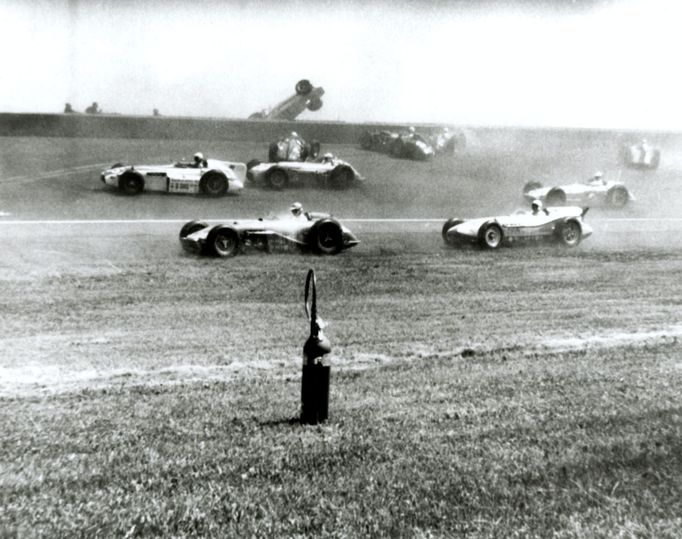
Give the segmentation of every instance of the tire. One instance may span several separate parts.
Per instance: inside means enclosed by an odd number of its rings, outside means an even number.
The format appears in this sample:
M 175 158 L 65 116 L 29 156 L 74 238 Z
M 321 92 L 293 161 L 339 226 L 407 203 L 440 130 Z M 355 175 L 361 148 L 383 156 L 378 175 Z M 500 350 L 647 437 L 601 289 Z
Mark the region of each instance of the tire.
M 546 206 L 559 206 L 565 204 L 566 200 L 566 195 L 564 191 L 558 188 L 553 188 L 547 193 L 545 201 Z
M 372 148 L 372 136 L 369 132 L 365 131 L 360 137 L 359 144 L 360 142 L 360 147 L 364 150 L 371 150 Z
M 309 157 L 313 159 L 315 159 L 319 156 L 320 152 L 321 146 L 319 141 L 313 140 L 310 144 Z
M 337 221 L 330 219 L 323 219 L 313 224 L 309 233 L 309 243 L 312 250 L 317 254 L 334 255 L 340 252 L 343 247 L 343 234 L 341 226 Z
M 313 87 L 309 80 L 305 79 L 301 79 L 303 80 L 298 81 L 295 87 L 296 94 L 301 95 L 306 95 L 310 93 L 313 89 Z
M 208 252 L 218 257 L 225 258 L 234 256 L 238 253 L 240 242 L 238 232 L 232 228 L 219 225 L 213 228 L 208 234 L 206 243 Z
M 397 139 L 391 143 L 390 150 L 390 154 L 394 157 L 403 157 L 405 150 L 403 141 L 401 139 Z
M 609 206 L 613 208 L 622 208 L 626 206 L 629 201 L 629 194 L 626 188 L 622 186 L 615 186 L 608 191 L 606 199 Z
M 557 236 L 560 243 L 568 248 L 575 247 L 581 242 L 582 230 L 580 224 L 575 220 L 571 219 L 561 223 L 557 230 Z
M 479 241 L 482 247 L 489 249 L 498 249 L 502 243 L 503 235 L 501 227 L 494 223 L 487 223 L 483 225 L 479 231 Z
M 257 159 L 251 159 L 246 165 L 247 170 L 246 174 L 246 178 L 247 182 L 253 182 L 254 180 L 253 174 L 251 171 L 252 168 L 261 164 L 261 162 Z
M 180 239 L 186 238 L 188 236 L 193 233 L 203 229 L 209 225 L 206 222 L 194 220 L 186 223 L 181 229 L 179 235 Z
M 331 171 L 329 178 L 329 185 L 334 189 L 344 189 L 349 188 L 355 178 L 355 175 L 352 169 L 346 165 L 339 165 Z
M 288 177 L 285 171 L 280 168 L 275 168 L 268 171 L 266 175 L 266 182 L 269 187 L 275 190 L 281 190 L 285 188 L 288 183 Z
M 525 195 L 529 193 L 531 191 L 537 189 L 542 188 L 542 183 L 535 181 L 530 181 L 525 184 L 523 190 L 523 194 Z
M 447 220 L 444 224 L 442 228 L 442 238 L 446 245 L 453 247 L 457 246 L 460 243 L 453 238 L 452 238 L 447 235 L 447 233 L 451 228 L 460 224 L 464 222 L 462 219 L 452 218 Z
M 312 97 L 307 105 L 308 110 L 313 111 L 317 111 L 321 109 L 323 105 L 323 101 L 321 98 L 317 97 Z
M 200 179 L 200 191 L 210 197 L 219 197 L 225 195 L 228 189 L 228 183 L 227 179 L 223 174 L 216 172 L 208 172 Z
M 144 179 L 139 174 L 129 171 L 121 175 L 119 179 L 119 188 L 124 194 L 133 196 L 141 193 L 144 188 Z
M 279 153 L 279 147 L 277 142 L 272 142 L 274 143 L 270 143 L 268 153 L 268 161 L 271 162 L 277 162 L 280 160 L 278 155 Z
M 657 170 L 660 164 L 660 152 L 659 150 L 655 150 L 654 154 L 651 161 L 650 168 L 655 170 L 656 168 Z

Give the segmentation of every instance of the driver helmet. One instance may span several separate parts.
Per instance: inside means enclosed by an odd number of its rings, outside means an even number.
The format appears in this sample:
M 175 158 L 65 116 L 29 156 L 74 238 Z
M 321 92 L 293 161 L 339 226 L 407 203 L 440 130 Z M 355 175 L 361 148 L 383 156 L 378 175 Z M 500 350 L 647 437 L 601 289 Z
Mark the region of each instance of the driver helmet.
M 299 216 L 302 212 L 302 207 L 301 203 L 297 202 L 294 202 L 290 207 L 290 209 L 291 213 L 295 216 Z
M 594 181 L 602 181 L 603 177 L 603 173 L 600 171 L 596 171 L 592 177 L 591 180 Z
M 414 134 L 416 130 L 415 131 L 415 127 L 411 126 L 408 128 L 408 132 L 411 134 Z
M 204 160 L 204 157 L 202 153 L 200 152 L 198 152 L 193 155 L 195 163 L 199 164 L 200 163 Z
M 327 162 L 332 161 L 334 157 L 332 153 L 325 153 L 323 156 L 323 161 Z
M 542 201 L 538 199 L 534 199 L 531 204 L 531 208 L 533 213 L 537 213 L 541 211 L 542 211 L 543 207 Z
M 291 138 L 298 138 L 299 136 L 297 132 L 293 131 L 292 131 L 290 135 Z

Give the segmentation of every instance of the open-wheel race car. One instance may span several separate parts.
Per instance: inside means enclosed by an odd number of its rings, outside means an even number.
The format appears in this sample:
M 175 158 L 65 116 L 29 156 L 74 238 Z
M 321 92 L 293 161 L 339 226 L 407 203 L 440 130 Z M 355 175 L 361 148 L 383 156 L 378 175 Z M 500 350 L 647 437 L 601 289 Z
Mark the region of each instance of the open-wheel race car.
M 302 213 L 297 217 L 273 218 L 264 218 L 245 220 L 231 220 L 213 226 L 201 221 L 191 221 L 185 224 L 180 231 L 179 238 L 183 248 L 187 251 L 197 254 L 222 257 L 231 257 L 249 248 L 269 253 L 278 248 L 285 249 L 294 247 L 301 252 L 310 252 L 323 255 L 333 255 L 357 245 L 359 241 L 350 230 L 329 214 L 319 213 Z
M 559 243 L 567 247 L 575 247 L 584 239 L 591 235 L 592 229 L 583 219 L 588 208 L 574 207 L 554 207 L 544 208 L 538 207 L 531 211 L 521 210 L 509 215 L 467 219 L 452 218 L 446 221 L 442 228 L 442 237 L 446 245 L 453 247 L 468 245 L 476 245 L 489 249 L 495 249 L 503 245 L 512 245 L 520 243 L 541 242 Z
M 100 179 L 106 185 L 114 188 L 127 195 L 136 195 L 144 191 L 150 191 L 174 193 L 202 194 L 212 197 L 222 196 L 228 193 L 235 193 L 243 189 L 247 166 L 243 163 L 210 159 L 204 159 L 201 154 L 196 154 L 193 162 L 179 162 L 161 165 L 129 165 L 118 163 L 101 173 Z
M 270 143 L 268 153 L 268 159 L 270 162 L 291 161 L 297 161 L 301 162 L 309 159 L 315 159 L 319 156 L 320 150 L 320 143 L 314 140 L 310 142 L 306 141 L 295 132 L 292 132 L 289 136 L 283 137 L 277 141 Z
M 625 145 L 621 148 L 621 158 L 626 167 L 630 168 L 647 170 L 651 170 L 659 168 L 661 154 L 660 149 L 648 143 L 646 139 L 642 139 L 641 141 L 635 144 Z
M 543 186 L 540 182 L 528 182 L 523 189 L 523 197 L 530 202 L 534 200 L 540 200 L 549 206 L 571 205 L 588 206 L 598 205 L 616 208 L 622 208 L 635 199 L 633 195 L 622 182 L 604 179 L 602 174 L 598 172 L 587 181 L 550 187 Z
M 303 161 L 285 161 L 262 163 L 256 160 L 251 160 L 248 164 L 246 176 L 247 181 L 255 185 L 265 186 L 275 190 L 281 190 L 293 183 L 312 182 L 320 186 L 336 189 L 344 189 L 355 185 L 363 180 L 362 176 L 351 164 L 328 153 L 323 156 L 313 160 Z
M 397 158 L 405 158 L 415 160 L 427 160 L 432 158 L 435 154 L 434 148 L 426 138 L 418 134 L 414 133 L 402 134 L 386 130 L 375 132 L 364 132 L 360 138 L 360 145 L 362 149 L 376 151 L 386 153 Z

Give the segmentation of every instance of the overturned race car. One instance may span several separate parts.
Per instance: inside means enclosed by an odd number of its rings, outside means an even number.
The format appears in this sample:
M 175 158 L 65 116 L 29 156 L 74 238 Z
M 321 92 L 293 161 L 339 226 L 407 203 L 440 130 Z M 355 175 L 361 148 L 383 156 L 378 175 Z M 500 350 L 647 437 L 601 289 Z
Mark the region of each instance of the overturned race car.
M 446 221 L 442 228 L 442 238 L 447 246 L 456 247 L 467 245 L 476 245 L 489 249 L 495 249 L 503 245 L 513 245 L 519 243 L 543 242 L 558 243 L 568 247 L 575 247 L 584 239 L 592 234 L 592 228 L 582 220 L 588 209 L 577 207 L 551 207 L 534 211 L 520 210 L 511 215 L 466 219 L 453 218 Z
M 285 250 L 294 246 L 299 252 L 310 252 L 322 255 L 335 255 L 358 244 L 359 241 L 352 232 L 329 214 L 319 213 L 303 213 L 298 217 L 275 218 L 244 220 L 233 220 L 213 226 L 201 221 L 190 221 L 182 227 L 179 237 L 183 249 L 189 252 L 202 255 L 224 257 L 231 257 L 250 248 L 268 253 L 280 247 Z
M 179 162 L 162 165 L 129 165 L 118 163 L 101 173 L 100 179 L 107 186 L 112 187 L 127 195 L 136 195 L 146 191 L 194 194 L 201 194 L 211 197 L 218 197 L 230 193 L 236 193 L 243 188 L 246 174 L 246 165 L 243 163 L 210 159 L 205 159 L 198 153 L 193 162 Z
M 328 153 L 323 156 L 311 161 L 285 161 L 262 163 L 256 160 L 250 161 L 246 175 L 247 180 L 250 184 L 265 186 L 275 190 L 281 190 L 294 183 L 312 182 L 320 186 L 336 189 L 344 189 L 359 184 L 363 179 L 359 172 L 349 163 Z
M 573 205 L 586 206 L 600 205 L 615 208 L 622 208 L 635 199 L 633 195 L 622 182 L 604 179 L 602 173 L 598 172 L 587 181 L 550 187 L 543 186 L 541 182 L 528 182 L 523 189 L 523 196 L 527 201 L 540 200 L 549 206 Z

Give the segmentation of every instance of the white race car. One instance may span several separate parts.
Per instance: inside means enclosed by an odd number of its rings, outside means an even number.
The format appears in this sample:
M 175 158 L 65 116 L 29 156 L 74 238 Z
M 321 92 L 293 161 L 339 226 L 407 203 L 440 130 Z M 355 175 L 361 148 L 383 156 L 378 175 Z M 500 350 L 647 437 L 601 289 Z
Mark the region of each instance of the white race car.
M 222 257 L 231 257 L 248 248 L 269 252 L 279 246 L 283 248 L 293 246 L 302 251 L 310 251 L 317 254 L 333 255 L 357 245 L 359 241 L 350 230 L 329 214 L 319 213 L 306 213 L 296 217 L 247 219 L 241 220 L 228 220 L 224 223 L 212 226 L 203 221 L 190 221 L 183 226 L 179 234 L 179 239 L 183 248 L 187 251 L 197 254 Z
M 199 163 L 185 162 L 179 162 L 163 165 L 126 165 L 119 163 L 101 173 L 101 181 L 105 184 L 118 190 L 128 195 L 136 195 L 144 191 L 151 191 L 176 193 L 202 194 L 212 197 L 222 196 L 228 193 L 235 193 L 243 189 L 246 172 L 246 165 L 242 163 L 210 159 L 206 159 Z
M 630 168 L 647 169 L 657 169 L 660 163 L 660 149 L 650 144 L 645 139 L 636 144 L 624 146 L 621 151 L 622 159 L 625 165 Z
M 509 215 L 468 219 L 450 219 L 443 225 L 442 236 L 446 245 L 453 247 L 469 244 L 477 244 L 484 248 L 495 249 L 504 244 L 511 245 L 516 243 L 544 241 L 549 242 L 557 242 L 568 247 L 575 247 L 584 239 L 592 234 L 592 228 L 582 220 L 588 208 L 572 207 L 549 207 L 536 212 L 521 210 Z
M 279 191 L 294 182 L 312 181 L 322 186 L 326 186 L 337 189 L 343 189 L 353 186 L 363 179 L 357 170 L 347 162 L 337 158 L 330 154 L 325 155 L 312 161 L 283 161 L 272 163 L 261 163 L 255 160 L 249 162 L 246 177 L 248 181 L 256 185 L 263 185 Z
M 602 205 L 617 208 L 622 208 L 635 199 L 633 195 L 621 181 L 604 180 L 601 176 L 597 176 L 587 181 L 551 187 L 546 187 L 538 182 L 528 182 L 523 189 L 523 196 L 527 201 L 540 200 L 549 206 L 574 205 L 583 206 Z

